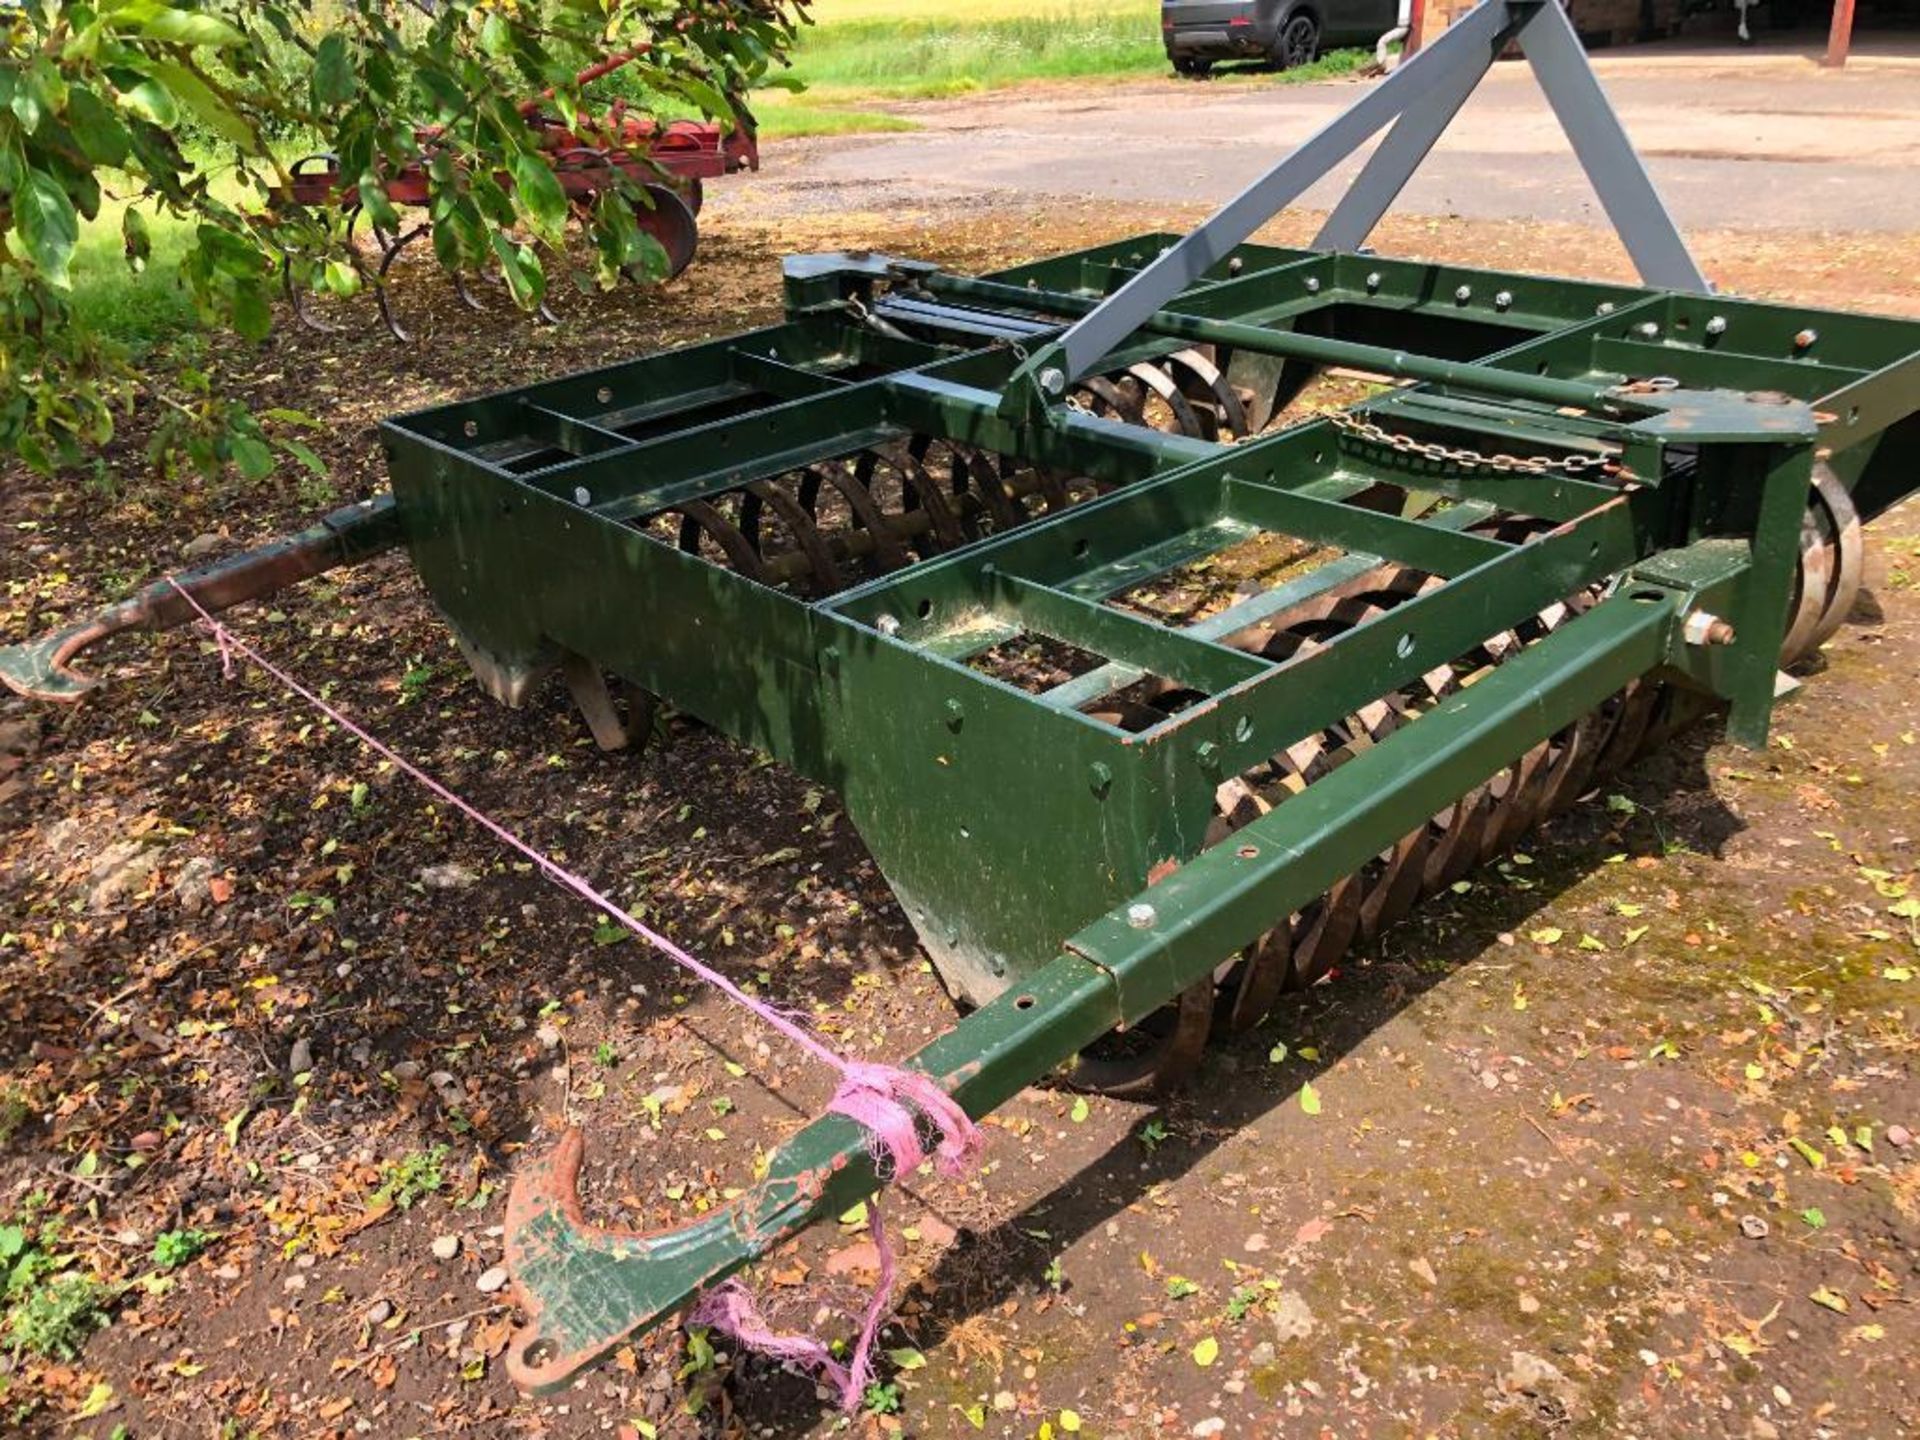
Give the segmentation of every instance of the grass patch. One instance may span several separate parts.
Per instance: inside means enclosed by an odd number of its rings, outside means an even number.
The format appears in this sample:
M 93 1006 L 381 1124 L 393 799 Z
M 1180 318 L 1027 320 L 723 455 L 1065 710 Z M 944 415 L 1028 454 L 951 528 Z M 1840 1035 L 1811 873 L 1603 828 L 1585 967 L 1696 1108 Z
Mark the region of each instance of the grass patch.
M 74 258 L 72 302 L 77 318 L 89 328 L 114 339 L 139 354 L 197 324 L 192 303 L 178 277 L 178 264 L 191 238 L 187 227 L 170 216 L 145 212 L 152 240 L 152 253 L 144 272 L 134 274 L 123 254 L 121 228 L 125 202 L 103 201 L 99 218 L 83 225 Z
M 1030 16 L 1036 8 L 1032 0 L 815 0 L 808 9 L 818 29 L 851 22 L 899 20 L 918 23 L 993 20 Z M 1117 12 L 1149 17 L 1157 34 L 1158 0 L 1074 0 L 1072 8 L 1087 15 Z
M 1079 4 L 1038 14 L 991 4 L 979 7 L 945 3 L 899 6 L 890 13 L 850 2 L 822 9 L 817 27 L 803 31 L 794 53 L 793 75 L 825 99 L 829 94 L 937 98 L 1038 79 L 1155 74 L 1168 68 L 1152 3 Z
M 384 1167 L 381 1186 L 371 1198 L 374 1206 L 387 1205 L 407 1210 L 427 1196 L 439 1192 L 444 1186 L 442 1164 L 448 1153 L 448 1146 L 437 1145 L 424 1152 L 414 1152 Z
M 948 98 L 1036 81 L 1170 76 L 1154 0 L 1059 0 L 1038 10 L 1017 0 L 907 0 L 899 5 L 876 0 L 823 0 L 812 8 L 816 24 L 801 31 L 790 74 L 808 88 L 788 104 L 779 91 L 762 91 L 757 99 L 768 136 L 909 128 L 903 119 L 860 107 L 864 102 Z M 1300 69 L 1277 72 L 1254 66 L 1232 66 L 1215 71 L 1217 83 L 1293 84 L 1336 78 L 1354 73 L 1372 61 L 1369 51 L 1340 49 Z
M 70 1268 L 74 1256 L 58 1253 L 60 1227 L 56 1220 L 40 1218 L 43 1195 L 30 1198 L 26 1213 L 15 1223 L 0 1224 L 0 1350 L 62 1361 L 72 1360 L 94 1331 L 105 1326 L 116 1290 L 90 1275 Z

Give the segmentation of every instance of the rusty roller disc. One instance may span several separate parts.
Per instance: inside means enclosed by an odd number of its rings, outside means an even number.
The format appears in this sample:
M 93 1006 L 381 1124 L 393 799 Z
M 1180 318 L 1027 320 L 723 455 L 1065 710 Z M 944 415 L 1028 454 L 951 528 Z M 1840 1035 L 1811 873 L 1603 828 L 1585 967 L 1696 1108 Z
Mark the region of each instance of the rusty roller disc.
M 698 241 L 698 223 L 693 211 L 680 195 L 667 186 L 650 183 L 641 187 L 650 203 L 634 202 L 630 207 L 636 226 L 660 245 L 666 254 L 667 270 L 660 280 L 672 280 L 684 272 L 694 259 Z M 637 266 L 628 266 L 624 272 L 631 279 L 643 282 L 656 279 Z
M 1824 530 L 1831 535 L 1835 557 L 1831 581 L 1808 648 L 1816 649 L 1832 637 L 1850 614 L 1864 582 L 1864 540 L 1862 522 L 1849 493 L 1829 465 L 1821 461 L 1814 467 L 1813 488 L 1815 507 L 1824 518 Z
M 1209 352 L 1212 347 L 1195 347 L 1171 353 L 1161 361 L 1176 384 L 1196 410 L 1211 413 L 1214 439 L 1237 439 L 1248 435 L 1250 427 L 1244 403 L 1228 382 Z

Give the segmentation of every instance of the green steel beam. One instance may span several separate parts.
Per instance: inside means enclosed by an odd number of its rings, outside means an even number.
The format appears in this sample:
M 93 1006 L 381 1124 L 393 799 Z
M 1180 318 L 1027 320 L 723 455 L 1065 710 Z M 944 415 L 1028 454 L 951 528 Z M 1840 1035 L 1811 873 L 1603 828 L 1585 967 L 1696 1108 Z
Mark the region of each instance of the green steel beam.
M 1073 936 L 1060 954 L 964 1020 L 908 1063 L 937 1079 L 977 1118 L 1120 1023 L 1143 1018 L 1263 931 L 1275 916 L 1297 908 L 1462 793 L 1662 661 L 1685 593 L 1636 585 L 1552 635 L 1243 830 Z M 580 1162 L 577 1138 L 515 1188 L 505 1230 L 516 1293 L 531 1318 L 508 1347 L 508 1371 L 523 1388 L 552 1394 L 588 1365 L 817 1219 L 843 1210 L 879 1185 L 866 1135 L 844 1117 L 828 1116 L 807 1126 L 772 1157 L 766 1177 L 727 1205 L 686 1229 L 648 1235 L 586 1226 L 572 1184 Z

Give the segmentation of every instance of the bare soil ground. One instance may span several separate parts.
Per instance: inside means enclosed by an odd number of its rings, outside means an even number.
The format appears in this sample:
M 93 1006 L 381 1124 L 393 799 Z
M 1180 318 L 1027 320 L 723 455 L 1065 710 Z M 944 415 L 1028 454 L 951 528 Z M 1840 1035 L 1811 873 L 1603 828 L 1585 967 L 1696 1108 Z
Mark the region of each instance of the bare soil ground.
M 1704 725 L 1278 1011 L 1260 1033 L 1214 1053 L 1193 1089 L 1161 1108 L 1030 1089 L 993 1119 L 988 1169 L 967 1186 L 911 1181 L 891 1203 L 908 1262 L 889 1346 L 888 1387 L 851 1430 L 919 1435 L 1894 1435 L 1920 1427 L 1920 1145 L 1920 978 L 1913 795 L 1920 786 L 1920 518 L 1912 505 L 1875 528 L 1868 595 L 1757 755 L 1729 748 Z M 60 1436 L 811 1435 L 843 1425 L 810 1384 L 749 1359 L 692 1365 L 680 1331 L 647 1336 L 553 1401 L 519 1399 L 499 1369 L 513 1311 L 479 1282 L 498 1262 L 505 1183 L 569 1119 L 590 1130 L 589 1210 L 625 1226 L 680 1224 L 716 1203 L 824 1101 L 826 1084 L 632 943 L 605 944 L 589 916 L 265 683 L 177 634 L 115 647 L 116 684 L 75 712 L 0 705 L 0 1217 L 56 1213 L 72 1266 L 116 1287 L 111 1320 L 70 1360 L 0 1359 L 0 1431 Z M 400 748 L 734 975 L 804 1012 L 846 1049 L 898 1058 L 951 1021 L 951 1006 L 835 800 L 686 721 L 640 760 L 598 754 L 556 688 L 519 715 L 483 703 L 403 563 L 389 559 L 238 613 L 245 634 Z M 1064 205 L 1043 215 L 953 206 L 755 220 L 747 186 L 714 205 L 702 262 L 662 294 L 624 293 L 558 332 L 446 312 L 430 346 L 283 332 L 220 363 L 247 394 L 320 412 L 341 497 L 378 487 L 372 424 L 384 414 L 774 318 L 779 253 L 859 243 L 977 269 L 1192 217 Z M 184 541 L 243 544 L 292 528 L 329 498 L 286 479 L 253 488 L 142 481 L 119 492 L 13 475 L 0 501 L 9 642 L 177 563 Z M 1703 236 L 1708 269 L 1746 293 L 1920 314 L 1913 236 L 1763 238 Z M 1401 220 L 1381 237 L 1393 252 L 1579 274 L 1623 274 L 1613 249 L 1574 227 Z M 816 1233 L 760 1275 L 780 1319 L 805 1325 L 823 1299 L 856 1305 L 872 1258 L 858 1219 Z M 184 1228 L 212 1236 L 204 1253 L 164 1271 L 151 1258 L 157 1235 Z

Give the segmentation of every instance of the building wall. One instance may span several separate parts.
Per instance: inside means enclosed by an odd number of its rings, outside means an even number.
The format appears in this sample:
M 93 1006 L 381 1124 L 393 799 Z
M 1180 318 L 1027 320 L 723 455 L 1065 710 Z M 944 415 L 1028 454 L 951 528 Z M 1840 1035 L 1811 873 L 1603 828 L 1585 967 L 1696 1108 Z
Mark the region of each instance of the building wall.
M 1684 11 L 1682 0 L 1565 0 L 1576 30 L 1590 46 L 1630 43 L 1641 38 L 1656 38 L 1677 33 Z M 1429 0 L 1429 27 L 1438 17 L 1444 25 L 1473 7 L 1474 0 Z

